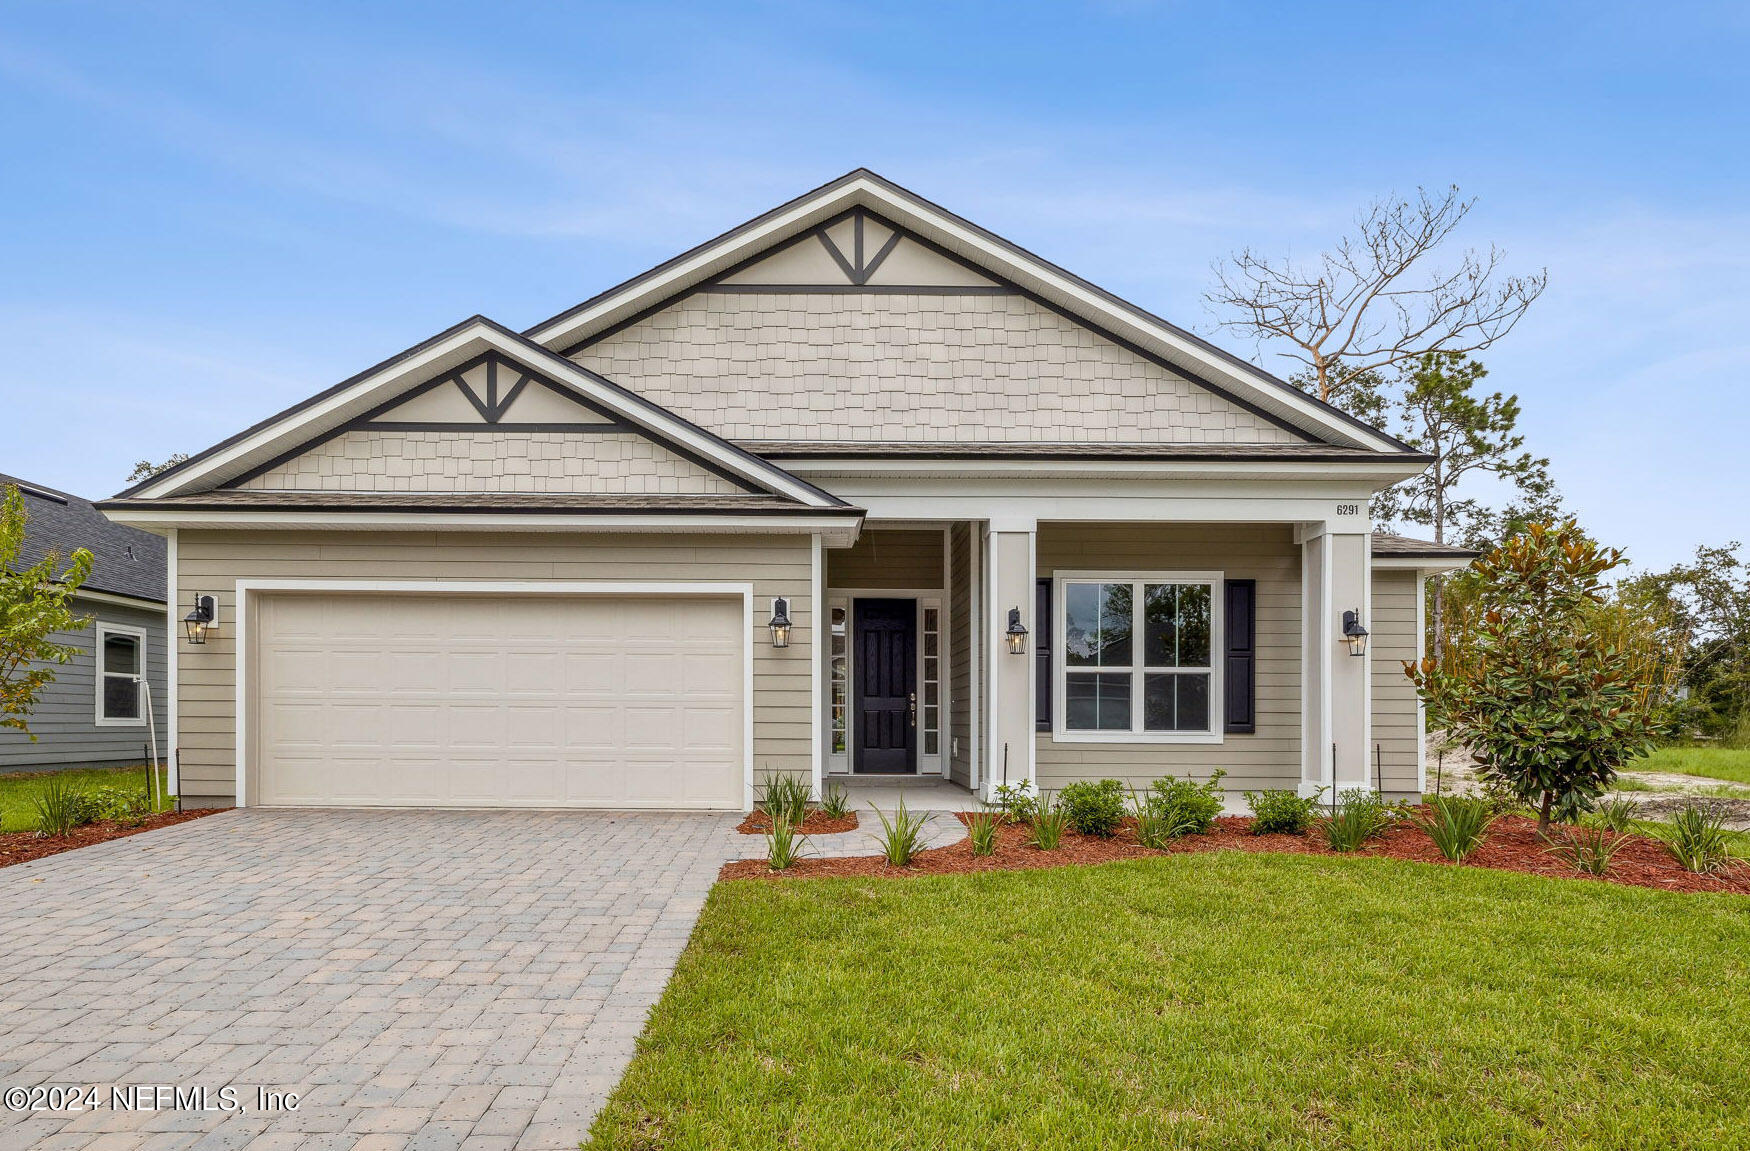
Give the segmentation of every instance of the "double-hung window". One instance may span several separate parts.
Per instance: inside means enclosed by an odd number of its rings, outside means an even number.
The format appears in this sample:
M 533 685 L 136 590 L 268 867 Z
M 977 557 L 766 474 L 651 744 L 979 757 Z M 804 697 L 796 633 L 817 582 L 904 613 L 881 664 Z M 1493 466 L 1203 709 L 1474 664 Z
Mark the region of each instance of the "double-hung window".
M 145 634 L 142 630 L 99 623 L 96 630 L 97 663 L 96 722 L 102 726 L 142 726 L 145 722 L 143 680 L 145 669 Z
M 1057 736 L 1073 740 L 1219 742 L 1221 709 L 1215 659 L 1221 648 L 1219 603 L 1222 583 L 1220 573 L 1160 573 L 1139 575 L 1079 575 L 1059 577 L 1058 692 Z

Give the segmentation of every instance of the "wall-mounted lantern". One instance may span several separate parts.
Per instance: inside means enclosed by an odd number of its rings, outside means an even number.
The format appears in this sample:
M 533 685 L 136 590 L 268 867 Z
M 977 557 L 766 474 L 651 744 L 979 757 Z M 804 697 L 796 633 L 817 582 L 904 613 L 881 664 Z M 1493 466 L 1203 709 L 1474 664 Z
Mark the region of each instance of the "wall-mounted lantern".
M 1358 657 L 1365 656 L 1369 632 L 1361 625 L 1358 610 L 1345 610 L 1343 617 L 1343 637 L 1348 646 L 1350 655 Z
M 216 597 L 196 593 L 193 600 L 193 608 L 183 619 L 188 643 L 192 645 L 201 645 L 205 643 L 209 632 L 217 628 L 218 621 Z
M 1009 654 L 1025 654 L 1027 630 L 1021 621 L 1021 612 L 1019 606 L 1010 608 L 1008 615 L 1008 624 L 1006 635 Z
M 784 597 L 774 597 L 769 625 L 771 631 L 772 645 L 775 649 L 788 647 L 792 623 L 789 614 L 789 600 Z

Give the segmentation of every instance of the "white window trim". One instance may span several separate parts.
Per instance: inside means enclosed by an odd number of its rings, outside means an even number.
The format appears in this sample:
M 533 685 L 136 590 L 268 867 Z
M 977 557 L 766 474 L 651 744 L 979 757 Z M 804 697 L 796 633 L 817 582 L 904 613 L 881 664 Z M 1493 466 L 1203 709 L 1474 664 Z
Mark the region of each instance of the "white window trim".
M 1052 662 L 1053 692 L 1053 743 L 1221 745 L 1225 739 L 1222 654 L 1225 650 L 1225 573 L 1221 571 L 1059 571 L 1053 573 L 1054 655 Z M 1203 583 L 1211 586 L 1210 730 L 1206 732 L 1084 731 L 1067 729 L 1067 637 L 1066 584 L 1096 582 L 1119 583 Z M 1140 722 L 1142 682 L 1141 664 L 1121 670 L 1132 675 L 1132 717 Z M 1142 635 L 1133 622 L 1134 643 L 1142 644 Z
M 149 705 L 148 696 L 143 686 L 147 675 L 147 633 L 141 628 L 99 621 L 96 625 L 94 654 L 95 676 L 94 723 L 98 727 L 142 728 L 147 726 L 146 710 Z M 106 637 L 113 634 L 134 638 L 138 645 L 138 681 L 136 685 L 139 690 L 140 714 L 137 718 L 107 717 L 104 712 L 104 690 L 107 674 L 104 669 L 104 649 Z

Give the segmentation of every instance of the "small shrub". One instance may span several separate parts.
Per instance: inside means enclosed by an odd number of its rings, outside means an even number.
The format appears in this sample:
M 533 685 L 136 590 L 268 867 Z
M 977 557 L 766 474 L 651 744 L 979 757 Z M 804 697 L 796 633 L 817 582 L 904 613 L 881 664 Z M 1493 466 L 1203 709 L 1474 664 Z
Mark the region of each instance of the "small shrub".
M 1142 846 L 1155 850 L 1166 850 L 1174 840 L 1197 829 L 1195 820 L 1175 807 L 1167 807 L 1151 802 L 1155 796 L 1133 797 L 1133 810 L 1138 841 Z
M 50 776 L 33 798 L 33 805 L 37 818 L 37 832 L 40 837 L 65 836 L 75 828 L 92 822 L 97 815 L 96 805 L 87 793 L 57 776 Z
M 1311 826 L 1318 812 L 1318 799 L 1325 789 L 1321 788 L 1311 796 L 1302 797 L 1293 789 L 1268 789 L 1258 792 L 1245 791 L 1244 797 L 1253 814 L 1252 835 L 1277 834 L 1303 835 Z
M 1614 832 L 1625 832 L 1632 831 L 1638 815 L 1638 805 L 1632 801 L 1619 796 L 1599 803 L 1589 817 L 1593 823 Z
M 1068 822 L 1067 813 L 1062 806 L 1041 795 L 1038 799 L 1030 822 L 1031 836 L 1028 843 L 1044 851 L 1054 851 L 1059 849 L 1062 835 Z
M 927 815 L 910 816 L 902 796 L 898 801 L 894 818 L 890 821 L 885 813 L 871 804 L 882 824 L 883 830 L 877 837 L 881 852 L 887 863 L 893 866 L 907 866 L 922 848 L 922 831 L 929 818 Z
M 1724 826 L 1725 812 L 1718 804 L 1690 804 L 1675 814 L 1668 827 L 1660 829 L 1659 836 L 1677 862 L 1687 870 L 1702 874 L 1710 874 L 1738 865 L 1729 850 L 1732 835 Z
M 809 798 L 809 784 L 800 776 L 774 773 L 766 776 L 760 790 L 758 806 L 775 823 L 781 818 L 795 826 L 801 825 L 806 818 Z
M 1482 844 L 1488 829 L 1496 818 L 1488 801 L 1481 798 L 1462 796 L 1436 796 L 1428 801 L 1429 814 L 1413 819 L 1414 824 L 1428 835 L 1445 857 L 1455 862 L 1461 861 Z
M 1224 793 L 1220 782 L 1227 772 L 1218 769 L 1206 783 L 1198 784 L 1191 780 L 1168 776 L 1155 781 L 1139 806 L 1137 815 L 1140 821 L 1144 809 L 1152 816 L 1162 819 L 1169 825 L 1183 825 L 1185 830 L 1177 834 L 1203 834 L 1208 832 L 1224 808 Z
M 1084 835 L 1109 837 L 1115 833 L 1125 816 L 1125 788 L 1119 780 L 1104 779 L 1097 782 L 1079 781 L 1063 788 L 1059 797 L 1059 806 L 1066 815 L 1068 822 Z
M 801 858 L 806 848 L 806 838 L 796 831 L 793 825 L 784 817 L 778 816 L 773 819 L 773 829 L 767 834 L 768 862 L 771 869 L 775 871 L 787 870 Z
M 95 789 L 86 795 L 95 819 L 131 824 L 139 823 L 151 814 L 150 806 L 144 791 L 114 786 L 106 786 Z
M 1012 784 L 1001 784 L 995 789 L 994 796 L 996 805 L 1008 819 L 1018 823 L 1030 822 L 1039 806 L 1039 797 L 1034 794 L 1026 782 Z
M 1318 822 L 1331 850 L 1344 853 L 1359 850 L 1368 840 L 1382 835 L 1398 822 L 1393 807 L 1373 793 L 1353 788 L 1342 793 L 1334 811 Z
M 1578 827 L 1564 833 L 1564 837 L 1545 851 L 1568 863 L 1581 873 L 1594 876 L 1608 875 L 1613 856 L 1630 840 L 1631 836 L 1616 834 L 1603 827 Z
M 835 783 L 826 787 L 820 807 L 823 814 L 832 819 L 842 819 L 849 814 L 849 797 L 842 787 Z
M 977 857 L 990 856 L 995 849 L 998 830 L 1005 818 L 1000 809 L 970 813 L 966 820 L 973 855 Z

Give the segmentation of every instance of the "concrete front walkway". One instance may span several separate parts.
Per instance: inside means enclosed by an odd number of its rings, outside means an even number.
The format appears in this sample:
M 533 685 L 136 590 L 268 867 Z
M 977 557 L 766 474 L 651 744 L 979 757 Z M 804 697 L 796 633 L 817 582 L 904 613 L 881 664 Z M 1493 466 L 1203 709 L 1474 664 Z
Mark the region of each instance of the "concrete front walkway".
M 66 1148 L 553 1149 L 575 1147 L 627 1063 L 648 1010 L 660 996 L 722 861 L 745 852 L 735 816 L 615 813 L 234 811 L 0 870 L 0 1088 L 97 1087 L 97 1109 L 15 1110 L 15 1091 L 0 1111 L 0 1148 Z M 206 1089 L 208 1107 L 222 1107 L 225 1087 L 234 1089 L 238 1111 L 176 1109 L 174 1089 Z M 150 1107 L 157 1086 L 161 1110 L 112 1109 L 111 1087 L 140 1088 L 138 1107 Z M 262 1110 L 256 1088 L 299 1094 L 297 1110 Z

